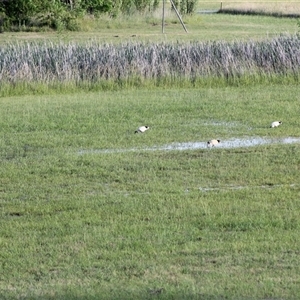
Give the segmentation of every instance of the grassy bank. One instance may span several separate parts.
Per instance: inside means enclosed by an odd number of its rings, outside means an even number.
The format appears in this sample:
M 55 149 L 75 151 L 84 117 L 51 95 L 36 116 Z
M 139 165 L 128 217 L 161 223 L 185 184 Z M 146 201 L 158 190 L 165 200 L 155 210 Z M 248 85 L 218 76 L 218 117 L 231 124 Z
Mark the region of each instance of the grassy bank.
M 299 201 L 299 144 L 287 145 L 267 145 L 249 148 L 176 151 L 136 151 L 120 153 L 96 153 L 96 149 L 136 149 L 178 142 L 205 141 L 211 138 L 227 139 L 237 137 L 274 137 L 299 136 L 298 118 L 299 85 L 274 85 L 239 87 L 192 89 L 166 89 L 109 91 L 45 96 L 4 97 L 0 99 L 1 187 L 0 213 L 1 249 L 0 295 L 2 299 L 132 299 L 260 299 L 272 298 L 295 299 L 299 296 Z M 134 134 L 134 130 L 141 124 L 147 124 L 152 128 L 144 134 Z M 273 130 L 269 128 L 270 122 L 280 118 L 284 125 Z M 82 154 L 83 149 L 92 151 Z

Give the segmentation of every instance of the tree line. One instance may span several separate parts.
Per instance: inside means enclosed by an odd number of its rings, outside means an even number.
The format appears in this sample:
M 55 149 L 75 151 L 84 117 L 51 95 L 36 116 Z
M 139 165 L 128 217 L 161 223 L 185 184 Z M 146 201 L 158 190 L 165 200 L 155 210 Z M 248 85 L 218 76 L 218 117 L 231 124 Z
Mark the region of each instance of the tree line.
M 99 17 L 103 14 L 108 14 L 114 18 L 121 14 L 130 14 L 134 12 L 138 12 L 153 11 L 157 9 L 163 0 L 0 0 L 0 30 L 16 30 L 46 27 L 56 30 L 78 30 L 76 19 L 88 14 Z M 172 0 L 182 14 L 192 13 L 194 9 L 197 0 Z

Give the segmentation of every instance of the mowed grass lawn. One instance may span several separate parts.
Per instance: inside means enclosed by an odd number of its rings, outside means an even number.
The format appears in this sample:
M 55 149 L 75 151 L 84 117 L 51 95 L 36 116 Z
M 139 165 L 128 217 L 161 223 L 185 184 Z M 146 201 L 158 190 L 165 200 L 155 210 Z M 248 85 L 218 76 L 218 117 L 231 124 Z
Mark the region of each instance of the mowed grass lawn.
M 212 138 L 220 139 L 262 137 L 274 138 L 287 137 L 299 137 L 299 87 L 295 85 L 258 85 L 245 87 L 182 89 L 147 89 L 53 95 L 37 95 L 0 98 L 0 215 L 0 299 L 264 299 L 298 299 L 300 294 L 299 230 L 300 196 L 299 174 L 300 160 L 300 144 L 276 144 L 245 148 L 223 148 L 177 151 L 148 151 L 144 148 L 179 142 L 204 142 Z M 152 127 L 144 134 L 133 134 L 139 125 L 148 125 Z M 268 128 L 273 120 L 283 120 L 283 125 L 275 129 Z M 134 151 L 100 153 L 101 149 L 121 150 L 134 148 Z

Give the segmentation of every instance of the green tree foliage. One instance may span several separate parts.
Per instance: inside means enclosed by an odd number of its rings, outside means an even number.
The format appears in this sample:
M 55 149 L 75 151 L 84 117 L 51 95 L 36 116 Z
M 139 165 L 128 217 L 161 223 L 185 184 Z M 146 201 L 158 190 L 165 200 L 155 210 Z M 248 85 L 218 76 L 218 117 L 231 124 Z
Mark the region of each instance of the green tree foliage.
M 197 0 L 173 0 L 173 2 L 174 4 L 181 14 L 190 14 L 194 13 L 196 8 Z
M 113 6 L 113 1 L 111 0 L 81 0 L 81 8 L 87 12 L 91 14 L 107 12 L 109 12 L 112 10 Z
M 56 30 L 77 30 L 76 21 L 76 15 L 77 11 L 73 9 L 73 3 L 71 5 L 65 1 L 54 1 L 48 0 L 44 1 L 40 8 L 38 13 L 31 20 L 36 23 L 37 26 L 46 26 L 52 28 Z
M 6 22 L 5 26 L 7 30 L 12 26 L 29 26 L 33 23 L 36 25 L 47 26 L 55 28 L 54 20 L 58 21 L 62 19 L 62 16 L 66 14 L 67 8 L 65 1 L 57 0 L 15 0 L 11 1 L 7 0 L 0 0 L 0 10 L 5 16 Z M 39 19 L 40 23 L 37 23 Z
M 16 0 L 12 1 L 6 0 L 2 0 L 0 3 L 0 10 L 9 18 L 11 22 L 17 22 L 21 24 L 27 21 L 33 14 L 37 12 L 38 7 L 37 0 Z
M 123 13 L 129 14 L 134 11 L 137 11 L 142 12 L 148 10 L 152 11 L 158 8 L 160 1 L 161 0 L 115 0 L 114 5 L 114 10 L 116 14 Z
M 153 10 L 157 8 L 160 0 L 42 0 L 0 0 L 0 29 L 10 29 L 14 26 L 29 26 L 43 27 L 44 26 L 59 30 L 61 29 L 76 30 L 76 18 L 81 14 L 92 14 L 96 16 L 102 13 L 107 13 L 113 16 L 123 13 L 130 13 L 136 11 L 142 12 L 146 10 Z

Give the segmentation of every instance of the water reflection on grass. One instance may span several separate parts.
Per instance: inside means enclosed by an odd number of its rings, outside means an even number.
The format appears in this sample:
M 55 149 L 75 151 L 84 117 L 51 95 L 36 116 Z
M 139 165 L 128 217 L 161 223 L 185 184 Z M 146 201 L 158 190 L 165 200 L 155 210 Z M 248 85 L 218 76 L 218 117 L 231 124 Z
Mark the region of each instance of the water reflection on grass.
M 116 153 L 132 152 L 149 151 L 179 151 L 188 150 L 207 149 L 207 142 L 192 142 L 174 143 L 158 146 L 139 148 L 117 149 L 83 149 L 79 151 L 79 154 L 93 154 Z M 273 138 L 255 137 L 249 137 L 245 138 L 236 138 L 225 140 L 221 140 L 221 143 L 214 148 L 221 148 L 225 149 L 236 148 L 250 147 L 263 145 L 278 144 L 287 144 L 300 143 L 300 138 L 296 137 Z

